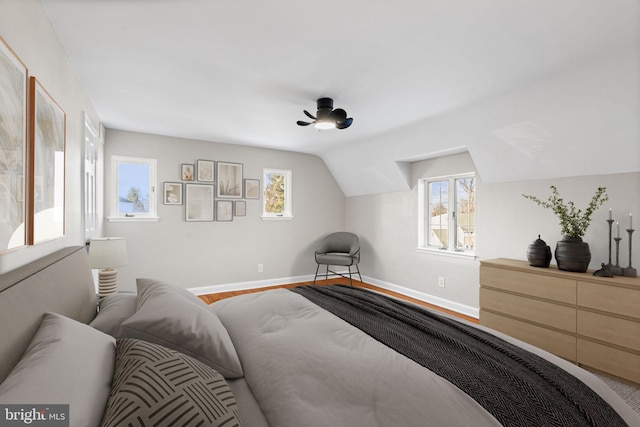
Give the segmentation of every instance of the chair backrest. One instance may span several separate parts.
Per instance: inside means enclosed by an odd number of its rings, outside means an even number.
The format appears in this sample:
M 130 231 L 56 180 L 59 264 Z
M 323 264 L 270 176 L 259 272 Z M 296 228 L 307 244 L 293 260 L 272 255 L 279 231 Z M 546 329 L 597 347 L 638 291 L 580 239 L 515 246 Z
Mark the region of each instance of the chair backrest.
M 339 253 L 348 253 L 352 255 L 356 254 L 359 249 L 359 237 L 353 233 L 347 232 L 335 232 L 325 237 L 322 241 L 316 252 L 321 253 L 328 253 L 332 252 Z

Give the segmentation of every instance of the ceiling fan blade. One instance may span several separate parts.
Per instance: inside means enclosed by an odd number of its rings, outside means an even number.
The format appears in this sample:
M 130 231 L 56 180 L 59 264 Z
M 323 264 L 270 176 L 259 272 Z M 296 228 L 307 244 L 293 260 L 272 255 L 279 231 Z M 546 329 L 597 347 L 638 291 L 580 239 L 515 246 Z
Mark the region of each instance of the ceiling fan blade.
M 353 118 L 348 118 L 343 121 L 336 124 L 336 128 L 339 129 L 345 129 L 349 127 L 353 122 Z
M 314 120 L 318 119 L 315 117 L 306 110 L 303 110 L 304 114 L 308 117 Z
M 297 121 L 297 124 L 300 126 L 307 126 L 311 124 L 312 123 L 301 121 Z
M 331 119 L 338 123 L 344 122 L 347 118 L 347 114 L 345 110 L 343 109 L 338 108 L 338 109 L 333 110 L 330 114 Z

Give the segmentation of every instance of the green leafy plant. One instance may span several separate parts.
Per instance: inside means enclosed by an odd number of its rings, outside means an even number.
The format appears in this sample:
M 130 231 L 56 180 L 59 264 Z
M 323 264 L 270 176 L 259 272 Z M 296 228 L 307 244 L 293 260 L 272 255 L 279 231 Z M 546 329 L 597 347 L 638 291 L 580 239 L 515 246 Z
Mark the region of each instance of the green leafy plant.
M 603 203 L 609 199 L 606 193 L 606 187 L 598 187 L 590 202 L 584 212 L 580 209 L 577 209 L 573 201 L 565 202 L 560 196 L 556 186 L 551 185 L 552 195 L 545 201 L 531 195 L 527 195 L 523 194 L 524 197 L 533 201 L 541 206 L 552 210 L 560 220 L 561 231 L 565 238 L 582 238 L 586 232 L 590 224 L 592 215 Z

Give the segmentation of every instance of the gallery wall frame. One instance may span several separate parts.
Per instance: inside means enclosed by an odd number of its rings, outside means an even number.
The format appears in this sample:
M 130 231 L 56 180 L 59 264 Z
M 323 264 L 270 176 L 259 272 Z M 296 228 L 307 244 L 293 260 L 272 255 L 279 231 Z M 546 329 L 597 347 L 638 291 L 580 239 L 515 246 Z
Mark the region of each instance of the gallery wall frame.
M 235 201 L 234 204 L 234 216 L 241 217 L 247 216 L 246 215 L 246 201 Z
M 216 215 L 217 221 L 222 222 L 227 222 L 233 220 L 233 212 L 234 202 L 229 200 L 216 200 Z
M 191 184 L 187 183 L 185 186 L 185 221 L 190 222 L 207 222 L 214 221 L 214 186 L 209 184 Z
M 64 236 L 65 232 L 65 174 L 66 132 L 66 115 L 60 106 L 43 86 L 36 77 L 30 76 L 29 126 L 28 197 L 28 204 L 27 239 L 29 244 L 35 244 Z
M 183 187 L 182 183 L 178 182 L 164 182 L 163 189 L 163 204 L 168 205 L 182 205 L 183 197 Z
M 184 181 L 194 181 L 195 179 L 195 165 L 193 164 L 182 164 L 181 167 L 181 180 Z
M 239 163 L 223 162 L 216 162 L 216 175 L 217 183 L 216 187 L 217 191 L 216 196 L 220 198 L 243 198 L 243 164 Z
M 249 199 L 260 199 L 260 179 L 244 179 L 244 198 Z
M 0 36 L 0 115 L 3 119 L 0 123 L 0 253 L 27 245 L 27 228 L 24 223 L 27 218 L 27 204 L 24 195 L 28 152 L 27 127 L 28 113 L 27 109 L 29 88 L 28 69 L 25 65 L 4 39 Z
M 209 182 L 214 183 L 215 162 L 210 160 L 196 160 L 197 182 Z

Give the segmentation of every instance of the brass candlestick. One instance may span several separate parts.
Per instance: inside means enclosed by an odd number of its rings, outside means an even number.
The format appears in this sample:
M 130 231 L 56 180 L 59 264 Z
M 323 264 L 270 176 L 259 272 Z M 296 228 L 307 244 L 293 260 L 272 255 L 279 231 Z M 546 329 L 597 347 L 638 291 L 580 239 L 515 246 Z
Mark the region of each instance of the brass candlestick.
M 633 229 L 627 229 L 626 231 L 628 232 L 629 236 L 629 266 L 623 269 L 622 272 L 623 276 L 628 277 L 637 277 L 637 271 L 636 269 L 632 267 L 632 235 L 635 230 Z

